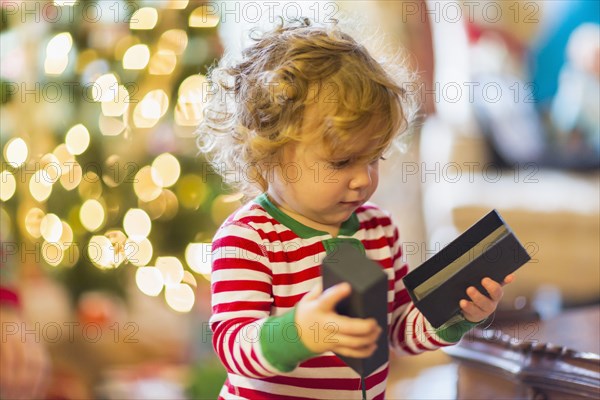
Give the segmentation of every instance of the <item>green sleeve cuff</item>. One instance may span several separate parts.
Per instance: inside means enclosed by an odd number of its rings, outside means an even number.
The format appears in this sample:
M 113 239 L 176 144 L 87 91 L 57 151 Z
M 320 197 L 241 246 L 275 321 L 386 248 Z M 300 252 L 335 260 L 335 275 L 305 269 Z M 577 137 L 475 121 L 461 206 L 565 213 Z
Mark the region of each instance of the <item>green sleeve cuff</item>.
M 289 372 L 296 368 L 299 363 L 316 355 L 305 346 L 301 339 L 301 334 L 295 321 L 296 306 L 292 310 L 280 316 L 272 316 L 267 319 L 260 329 L 259 340 L 263 355 L 271 365 L 282 372 Z
M 436 334 L 442 339 L 447 342 L 455 343 L 459 341 L 463 335 L 479 324 L 484 321 L 476 322 L 471 322 L 463 318 L 461 321 L 455 323 L 448 326 L 443 326 L 436 330 Z

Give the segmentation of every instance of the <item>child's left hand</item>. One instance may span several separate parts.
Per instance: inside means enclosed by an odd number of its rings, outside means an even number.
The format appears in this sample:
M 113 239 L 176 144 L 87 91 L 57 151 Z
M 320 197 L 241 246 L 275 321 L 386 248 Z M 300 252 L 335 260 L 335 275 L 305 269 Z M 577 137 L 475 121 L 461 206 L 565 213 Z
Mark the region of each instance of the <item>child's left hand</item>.
M 496 309 L 500 300 L 503 296 L 503 291 L 502 286 L 513 282 L 515 278 L 514 274 L 510 274 L 506 276 L 502 285 L 487 277 L 482 280 L 482 284 L 491 297 L 488 297 L 472 286 L 466 290 L 466 294 L 473 301 L 469 301 L 464 299 L 459 302 L 464 318 L 471 322 L 481 322 L 490 316 Z

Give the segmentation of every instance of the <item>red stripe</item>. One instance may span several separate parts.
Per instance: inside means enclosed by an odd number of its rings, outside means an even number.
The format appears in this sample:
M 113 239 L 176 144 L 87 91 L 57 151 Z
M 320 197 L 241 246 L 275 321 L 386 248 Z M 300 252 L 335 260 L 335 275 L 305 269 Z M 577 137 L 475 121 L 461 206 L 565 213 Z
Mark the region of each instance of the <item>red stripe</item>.
M 381 238 L 363 240 L 362 242 L 366 250 L 376 250 L 380 249 L 389 248 L 389 243 L 385 237 L 379 237 Z
M 366 220 L 365 220 L 360 223 L 360 228 L 358 229 L 373 229 L 379 227 L 385 227 L 390 225 L 391 224 L 391 220 L 387 217 L 378 217 L 376 216 L 370 219 Z
M 306 293 L 300 293 L 300 294 L 289 296 L 274 296 L 274 305 L 277 307 L 292 307 L 298 303 Z
M 241 257 L 248 256 L 249 253 L 256 256 L 264 256 L 263 248 L 257 243 L 251 240 L 241 236 L 227 235 L 213 241 L 211 249 L 213 255 L 220 252 L 224 253 L 223 257 L 239 258 Z
M 302 378 L 278 375 L 280 376 L 275 376 L 264 379 L 267 382 L 304 388 L 308 388 L 326 390 L 349 390 L 361 388 L 360 378 Z
M 331 356 L 321 356 L 312 358 L 303 362 L 299 364 L 299 367 L 314 368 L 342 367 L 347 366 L 338 356 L 333 355 Z
M 221 303 L 213 305 L 213 313 L 229 312 L 236 311 L 246 311 L 250 310 L 270 312 L 271 306 L 271 301 L 234 301 L 236 302 Z
M 399 344 L 404 351 L 410 354 L 418 354 L 407 345 L 406 344 L 406 332 L 407 318 L 409 314 L 411 309 L 412 303 L 409 303 L 408 308 L 408 312 L 404 316 L 404 318 L 400 317 L 397 324 L 400 324 L 398 335 Z
M 418 316 L 417 314 L 413 320 L 413 329 L 412 336 L 416 345 L 417 348 L 421 350 L 428 350 L 427 346 L 426 348 L 421 342 L 421 339 L 423 339 L 423 338 L 419 338 L 417 334 L 417 321 L 419 320 L 419 316 L 423 316 L 420 313 Z
M 433 338 L 433 336 L 425 329 L 426 325 L 425 318 L 423 315 L 421 315 L 423 323 L 424 330 L 424 334 L 427 341 L 432 344 L 436 346 L 441 347 L 447 346 L 447 344 L 443 343 L 440 342 Z
M 259 360 L 257 355 L 256 355 L 254 347 L 252 347 L 250 352 L 250 356 L 252 360 L 253 360 L 263 368 L 263 369 L 268 370 L 264 364 Z
M 410 297 L 407 290 L 403 289 L 396 293 L 395 306 L 397 308 L 409 302 L 410 302 Z
M 261 229 L 256 229 L 262 240 L 272 244 L 276 243 L 279 244 L 279 242 L 283 245 L 293 240 L 296 240 L 300 237 L 288 228 L 273 220 L 272 223 L 274 227 L 279 226 L 283 228 L 281 231 L 273 230 L 266 232 Z
M 294 262 L 301 261 L 308 257 L 313 257 L 325 251 L 322 242 L 317 242 L 300 248 L 293 243 L 284 243 L 267 249 L 267 254 L 271 262 Z
M 408 271 L 408 267 L 405 263 L 403 266 L 396 270 L 394 274 L 395 278 L 396 281 L 400 281 L 407 273 Z
M 230 393 L 236 393 L 240 396 L 248 399 L 257 400 L 272 400 L 275 398 L 279 400 L 312 400 L 309 398 L 292 396 L 280 395 L 275 396 L 271 393 L 251 389 L 243 388 L 239 387 L 234 389 L 233 386 L 229 385 Z
M 213 347 L 219 358 L 229 373 L 233 371 L 231 367 L 228 363 L 226 357 L 226 350 L 224 345 L 224 341 L 226 330 L 225 328 L 219 329 L 222 326 L 227 324 L 224 323 L 220 324 L 213 324 L 212 328 L 214 333 L 212 341 L 213 343 Z
M 236 346 L 239 347 L 238 340 L 238 334 L 241 329 L 245 326 L 241 324 L 238 326 L 234 327 L 228 339 L 228 343 L 227 343 L 229 354 L 235 366 L 235 372 L 239 374 L 243 374 L 243 370 L 241 369 L 235 356 L 234 349 Z
M 289 273 L 277 274 L 273 274 L 273 286 L 285 285 L 289 285 L 301 283 L 312 279 L 320 277 L 320 265 L 315 265 L 317 266 L 307 268 L 302 271 Z
M 211 290 L 213 294 L 232 291 L 249 290 L 259 291 L 264 293 L 271 294 L 272 285 L 267 282 L 252 280 L 236 280 L 234 281 L 218 281 L 211 284 Z
M 236 372 L 233 366 L 228 363 L 226 356 L 228 354 L 228 350 L 226 347 L 225 340 L 230 330 L 240 323 L 235 320 L 228 321 L 224 321 L 223 323 L 213 324 L 213 330 L 214 334 L 213 339 L 213 346 L 222 363 L 223 363 L 228 372 Z
M 263 208 L 259 206 L 260 210 L 264 212 L 264 214 L 253 215 L 249 215 L 240 217 L 239 221 L 249 226 L 253 223 L 257 224 L 261 224 L 270 223 L 275 225 L 280 223 L 270 216 Z M 252 210 L 253 208 L 249 209 Z
M 251 362 L 246 355 L 245 351 L 242 348 L 241 355 L 242 361 L 247 370 L 249 370 L 251 374 L 253 374 L 256 376 L 263 376 L 263 374 L 259 372 L 259 371 L 255 369 Z
M 442 343 L 436 340 L 427 332 L 426 331 L 426 336 L 429 342 L 438 347 L 443 347 L 451 345 L 453 344 L 450 344 Z
M 370 389 L 385 381 L 387 379 L 389 367 L 386 367 L 380 371 L 367 377 L 365 381 L 365 386 L 366 384 L 367 389 Z
M 307 387 L 315 389 L 328 390 L 360 390 L 361 385 L 360 378 L 301 378 L 286 376 L 275 376 L 264 379 L 264 381 L 279 384 L 298 387 Z M 385 368 L 377 373 L 367 377 L 365 383 L 368 390 L 386 380 L 388 373 L 388 368 Z
M 399 229 L 395 226 L 394 225 L 393 237 L 393 241 L 396 242 L 398 241 L 399 237 Z
M 225 258 L 218 258 L 212 261 L 212 271 L 225 270 L 241 270 L 245 269 L 259 272 L 264 273 L 270 276 L 271 274 L 271 270 L 263 264 L 252 260 L 242 259 L 237 259 L 233 262 L 231 262 L 231 259 Z

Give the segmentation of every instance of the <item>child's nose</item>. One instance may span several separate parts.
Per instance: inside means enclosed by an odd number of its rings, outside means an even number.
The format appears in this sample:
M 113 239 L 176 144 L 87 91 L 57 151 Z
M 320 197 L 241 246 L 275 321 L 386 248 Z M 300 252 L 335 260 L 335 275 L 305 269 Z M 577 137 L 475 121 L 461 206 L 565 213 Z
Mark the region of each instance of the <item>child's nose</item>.
M 372 184 L 373 178 L 373 174 L 376 173 L 373 169 L 369 164 L 360 164 L 362 165 L 357 165 L 353 174 L 352 178 L 350 182 L 350 189 L 357 189 L 367 187 Z

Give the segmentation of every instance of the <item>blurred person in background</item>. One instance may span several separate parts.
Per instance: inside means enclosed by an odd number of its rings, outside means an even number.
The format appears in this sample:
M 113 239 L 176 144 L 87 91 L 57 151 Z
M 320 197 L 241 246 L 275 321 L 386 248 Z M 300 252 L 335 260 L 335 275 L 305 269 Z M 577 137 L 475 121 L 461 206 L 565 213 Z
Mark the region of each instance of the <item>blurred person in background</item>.
M 498 163 L 507 166 L 531 163 L 549 167 L 575 169 L 597 169 L 600 165 L 600 125 L 598 111 L 600 104 L 599 66 L 600 42 L 600 3 L 595 1 L 576 0 L 570 1 L 535 2 L 522 3 L 506 2 L 498 22 L 475 18 L 467 22 L 467 31 L 472 47 L 472 77 L 482 87 L 489 85 L 498 88 L 502 95 L 487 99 L 483 91 L 475 91 L 474 106 L 476 117 L 489 142 Z
M 18 261 L 18 253 L 14 252 L 16 246 L 9 234 L 9 227 L 3 226 L 5 221 L 0 221 L 0 316 L 1 330 L 0 353 L 0 399 L 35 399 L 44 398 L 48 384 L 50 368 L 50 359 L 44 344 L 40 340 L 40 336 L 34 332 L 39 328 L 26 323 L 20 307 L 15 271 Z

